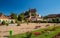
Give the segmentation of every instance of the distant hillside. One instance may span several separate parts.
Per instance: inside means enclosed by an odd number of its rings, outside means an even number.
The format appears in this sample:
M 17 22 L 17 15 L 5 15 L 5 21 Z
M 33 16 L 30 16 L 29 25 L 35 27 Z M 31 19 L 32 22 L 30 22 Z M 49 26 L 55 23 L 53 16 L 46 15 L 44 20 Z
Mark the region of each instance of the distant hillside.
M 50 14 L 46 16 L 43 17 L 46 18 L 54 18 L 59 17 L 60 19 L 60 14 Z

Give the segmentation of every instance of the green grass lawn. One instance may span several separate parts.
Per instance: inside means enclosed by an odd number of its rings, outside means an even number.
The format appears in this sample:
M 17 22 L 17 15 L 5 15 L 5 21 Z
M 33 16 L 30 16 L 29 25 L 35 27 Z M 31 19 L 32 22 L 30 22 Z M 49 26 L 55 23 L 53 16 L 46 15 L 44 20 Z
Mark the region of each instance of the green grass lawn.
M 56 34 L 60 32 L 60 27 L 56 27 L 55 30 L 51 31 L 50 31 L 49 35 L 48 32 L 47 32 L 49 30 L 50 30 L 54 27 L 48 27 L 46 32 L 44 30 L 46 29 L 41 29 L 34 31 L 32 31 L 32 35 L 31 38 L 51 38 L 56 35 Z M 24 34 L 19 34 L 8 37 L 10 38 L 22 38 L 26 37 L 26 33 L 22 33 Z M 34 32 L 40 32 L 42 34 L 37 36 L 36 35 L 35 37 Z M 43 34 L 42 32 L 43 30 L 45 32 Z

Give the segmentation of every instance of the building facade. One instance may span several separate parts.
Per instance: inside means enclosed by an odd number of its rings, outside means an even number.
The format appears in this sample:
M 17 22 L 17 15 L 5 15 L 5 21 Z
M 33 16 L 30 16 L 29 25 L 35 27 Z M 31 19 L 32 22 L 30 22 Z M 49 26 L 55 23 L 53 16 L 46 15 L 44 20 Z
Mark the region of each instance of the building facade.
M 29 9 L 28 12 L 30 13 L 28 15 L 26 15 L 27 19 L 30 21 L 38 21 L 38 20 L 42 20 L 40 15 L 38 15 L 36 9 Z M 28 17 L 27 17 L 28 16 Z
M 15 20 L 8 17 L 2 14 L 0 16 L 0 22 L 1 24 L 4 20 L 6 23 L 11 23 L 11 21 L 15 22 Z

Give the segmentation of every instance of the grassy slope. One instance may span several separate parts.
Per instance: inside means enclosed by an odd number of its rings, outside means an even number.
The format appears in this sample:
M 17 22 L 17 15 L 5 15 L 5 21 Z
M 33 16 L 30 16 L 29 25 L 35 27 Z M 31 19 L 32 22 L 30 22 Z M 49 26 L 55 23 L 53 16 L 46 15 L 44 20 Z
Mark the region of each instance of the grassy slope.
M 31 38 L 51 38 L 59 32 L 60 32 L 60 28 L 56 28 L 56 30 L 55 31 L 51 31 L 49 35 L 47 32 L 40 34 L 42 35 L 36 36 L 33 34 L 32 34 Z M 24 34 L 26 33 L 22 34 L 15 35 L 11 37 L 8 38 L 23 38 L 23 35 L 25 38 L 26 34 Z M 32 33 L 36 32 L 40 32 L 44 29 L 41 29 L 37 30 L 32 32 Z M 51 29 L 50 27 L 49 29 Z

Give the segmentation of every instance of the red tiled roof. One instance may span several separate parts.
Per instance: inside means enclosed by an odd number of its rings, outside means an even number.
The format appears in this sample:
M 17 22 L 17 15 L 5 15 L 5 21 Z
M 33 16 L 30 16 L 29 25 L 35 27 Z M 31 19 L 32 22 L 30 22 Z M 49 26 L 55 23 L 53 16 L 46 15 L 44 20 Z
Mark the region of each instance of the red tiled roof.
M 30 9 L 29 12 L 34 13 L 36 12 L 36 9 Z
M 10 19 L 8 17 L 4 15 L 0 15 L 0 19 Z
M 60 14 L 50 14 L 52 15 L 48 15 L 47 18 L 53 18 L 60 17 Z

